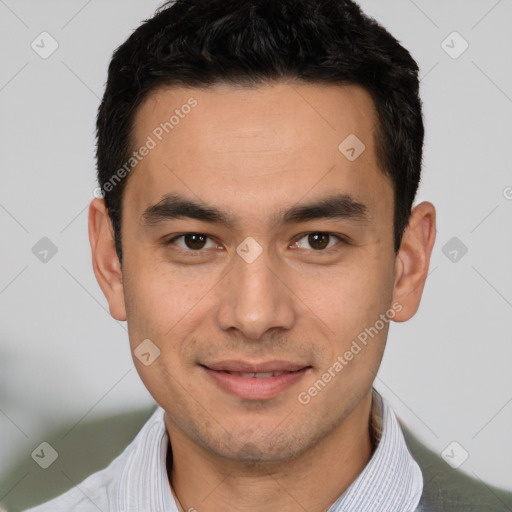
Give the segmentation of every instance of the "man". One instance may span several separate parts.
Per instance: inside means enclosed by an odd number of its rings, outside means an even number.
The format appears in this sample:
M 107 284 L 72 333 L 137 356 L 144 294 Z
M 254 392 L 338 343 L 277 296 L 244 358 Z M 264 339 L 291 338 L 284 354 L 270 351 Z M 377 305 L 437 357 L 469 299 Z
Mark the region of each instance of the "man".
M 427 201 L 412 207 L 421 173 L 423 129 L 416 62 L 390 34 L 348 0 L 180 0 L 169 4 L 138 28 L 114 55 L 98 117 L 98 179 L 104 198 L 91 201 L 89 227 L 94 271 L 114 318 L 128 323 L 131 350 L 139 375 L 159 406 L 133 442 L 109 467 L 35 511 L 296 511 L 378 511 L 483 510 L 479 497 L 465 497 L 461 489 L 447 490 L 444 481 L 431 492 L 406 443 L 394 413 L 372 387 L 384 351 L 390 321 L 407 322 L 418 310 L 435 238 L 435 208 Z

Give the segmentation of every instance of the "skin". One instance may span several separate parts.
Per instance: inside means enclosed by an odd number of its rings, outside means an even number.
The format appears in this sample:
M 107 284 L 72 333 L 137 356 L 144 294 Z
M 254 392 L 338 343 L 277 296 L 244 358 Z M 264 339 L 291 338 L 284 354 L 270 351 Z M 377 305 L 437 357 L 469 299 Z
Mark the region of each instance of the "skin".
M 308 390 L 350 347 L 353 340 L 396 303 L 401 308 L 392 321 L 404 322 L 417 313 L 435 238 L 435 208 L 428 201 L 415 206 L 398 254 L 393 251 L 393 189 L 390 181 L 379 168 L 374 146 L 375 110 L 368 92 L 357 86 L 323 86 L 308 84 L 274 83 L 250 89 L 221 84 L 209 89 L 166 88 L 153 92 L 139 108 L 134 124 L 134 147 L 139 147 L 158 125 L 192 96 L 199 104 L 131 171 L 123 197 L 122 227 L 123 269 L 114 250 L 112 227 L 102 199 L 92 200 L 89 212 L 89 229 L 94 271 L 115 319 L 127 320 L 132 353 L 144 339 L 151 339 L 161 353 L 149 367 L 134 357 L 135 366 L 153 398 L 166 410 L 165 419 L 173 450 L 173 465 L 169 478 L 183 508 L 204 511 L 326 510 L 360 473 L 373 453 L 368 427 L 372 385 L 384 351 L 389 323 L 306 405 L 299 403 L 298 394 Z M 290 361 L 310 367 L 298 381 L 272 398 L 256 400 L 240 398 L 219 387 L 201 365 L 229 359 L 257 363 L 274 360 Z M 292 223 L 274 222 L 279 211 L 334 195 L 347 194 L 367 207 L 367 220 L 326 218 Z M 214 207 L 233 216 L 233 226 L 186 218 L 144 223 L 143 212 L 171 192 Z M 337 148 L 350 133 L 365 143 L 367 149 L 352 163 Z M 235 250 L 249 236 L 262 247 L 262 253 L 249 264 Z M 188 233 L 208 234 L 206 247 L 195 251 L 187 247 L 184 237 L 167 244 L 171 238 Z M 326 250 L 308 244 L 308 233 L 334 233 Z

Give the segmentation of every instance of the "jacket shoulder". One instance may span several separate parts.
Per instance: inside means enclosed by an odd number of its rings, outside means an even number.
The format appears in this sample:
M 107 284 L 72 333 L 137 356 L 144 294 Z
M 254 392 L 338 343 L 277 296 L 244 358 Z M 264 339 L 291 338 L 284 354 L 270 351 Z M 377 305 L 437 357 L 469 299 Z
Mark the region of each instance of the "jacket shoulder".
M 423 474 L 424 488 L 421 500 L 416 512 L 428 512 L 432 511 L 439 512 L 504 512 L 512 510 L 512 493 L 503 490 L 490 485 L 477 478 L 473 478 L 451 467 L 438 455 L 428 448 L 401 423 L 402 429 L 406 443 L 413 457 L 418 464 Z

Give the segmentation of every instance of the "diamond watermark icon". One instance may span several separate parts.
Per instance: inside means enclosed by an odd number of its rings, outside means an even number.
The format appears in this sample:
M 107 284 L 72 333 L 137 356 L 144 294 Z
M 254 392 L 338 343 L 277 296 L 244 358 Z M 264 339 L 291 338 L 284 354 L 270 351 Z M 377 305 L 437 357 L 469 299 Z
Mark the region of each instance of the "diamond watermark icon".
M 57 246 L 47 237 L 42 237 L 32 248 L 32 252 L 42 263 L 46 263 L 55 256 L 58 250 Z
M 32 452 L 31 457 L 41 468 L 46 469 L 52 465 L 58 457 L 58 453 L 48 442 L 43 442 Z
M 441 48 L 453 59 L 457 59 L 469 48 L 469 44 L 459 32 L 455 31 L 450 34 L 443 40 L 441 44 Z
M 457 237 L 452 237 L 442 248 L 442 252 L 448 259 L 454 263 L 458 263 L 466 254 L 468 250 L 467 246 Z
M 140 361 L 146 366 L 151 365 L 160 355 L 160 349 L 149 339 L 145 339 L 135 348 L 134 353 L 135 357 Z
M 339 151 L 350 161 L 353 162 L 365 151 L 366 147 L 364 143 L 354 134 L 351 134 L 343 140 L 338 147 Z
M 33 40 L 31 44 L 31 48 L 43 59 L 47 59 L 58 49 L 59 45 L 57 41 L 47 32 L 43 31 Z
M 251 263 L 255 261 L 259 257 L 263 251 L 263 249 L 259 243 L 255 239 L 251 237 L 247 237 L 237 247 L 236 251 L 247 263 Z
M 453 468 L 456 469 L 462 465 L 466 461 L 470 454 L 464 449 L 464 447 L 457 442 L 453 441 L 443 450 L 442 455 L 443 460 Z

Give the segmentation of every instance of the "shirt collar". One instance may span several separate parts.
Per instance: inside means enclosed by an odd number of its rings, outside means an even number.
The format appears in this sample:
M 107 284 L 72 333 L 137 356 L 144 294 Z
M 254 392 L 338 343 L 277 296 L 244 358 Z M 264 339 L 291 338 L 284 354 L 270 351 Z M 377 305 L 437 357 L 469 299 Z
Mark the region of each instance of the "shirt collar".
M 415 510 L 421 498 L 423 487 L 423 480 L 420 468 L 409 452 L 396 417 L 387 403 L 375 390 L 373 396 L 372 419 L 373 430 L 375 437 L 376 447 L 370 460 L 358 477 L 331 507 L 328 512 L 344 512 L 365 510 L 365 512 L 409 512 Z M 169 440 L 165 425 L 163 409 L 159 406 L 139 433 L 134 443 L 134 447 L 123 469 L 118 494 L 118 510 L 128 512 L 144 510 L 178 512 L 178 508 L 171 491 L 167 473 L 166 462 Z
M 149 510 L 156 512 L 179 512 L 171 491 L 167 473 L 166 464 L 167 451 L 169 446 L 169 439 L 164 420 L 164 410 L 159 406 L 139 432 L 133 443 L 134 447 L 123 469 L 118 490 L 117 501 L 117 510 L 124 512 L 137 512 Z
M 423 489 L 423 478 L 420 468 L 408 450 L 403 434 L 395 415 L 385 400 L 374 390 L 373 397 L 373 425 L 378 424 L 377 437 L 378 443 L 370 460 L 358 477 L 331 507 L 328 512 L 343 512 L 364 510 L 366 512 L 411 512 L 415 510 L 420 500 Z

